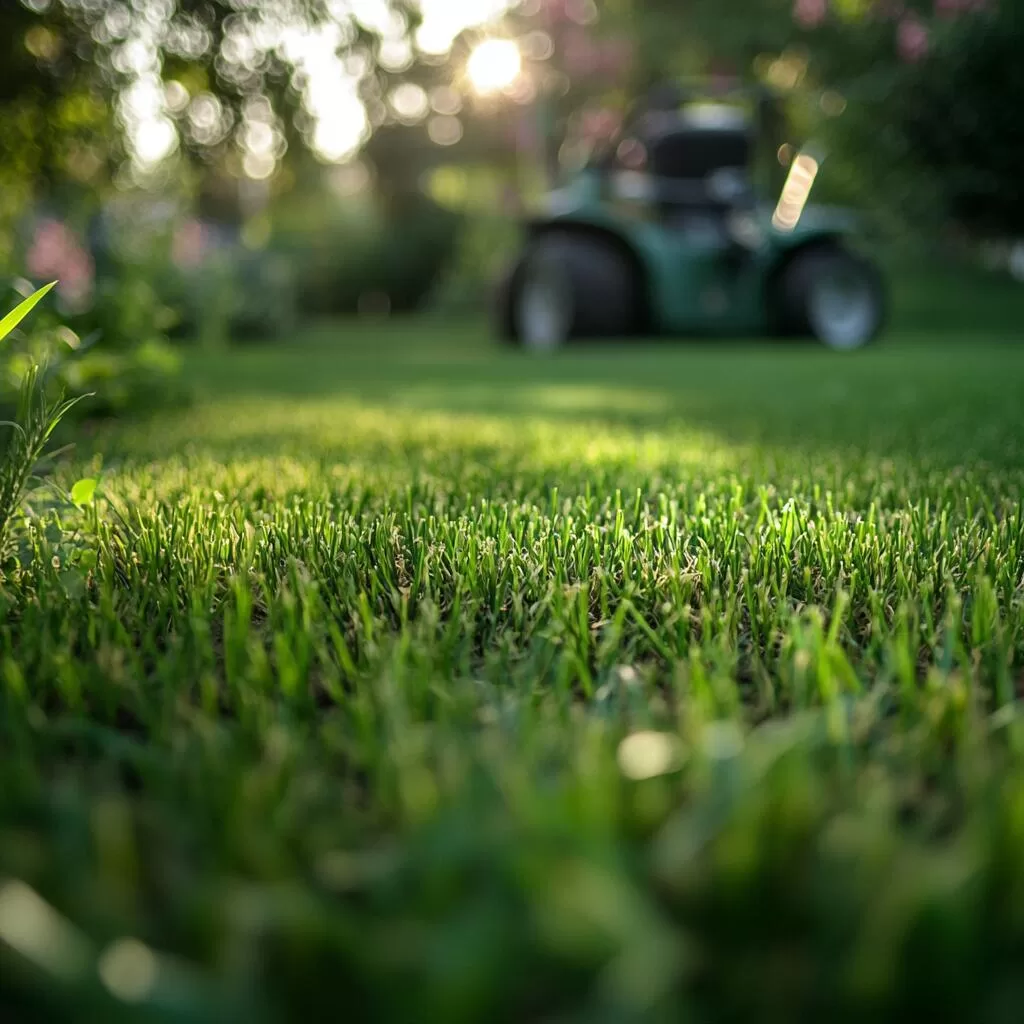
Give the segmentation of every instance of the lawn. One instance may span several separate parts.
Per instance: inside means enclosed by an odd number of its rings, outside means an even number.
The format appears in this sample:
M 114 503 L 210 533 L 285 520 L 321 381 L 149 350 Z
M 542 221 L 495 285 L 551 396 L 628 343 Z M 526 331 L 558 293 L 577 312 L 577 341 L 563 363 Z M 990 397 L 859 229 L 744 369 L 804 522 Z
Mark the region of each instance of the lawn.
M 722 342 L 588 347 L 539 361 L 494 349 L 477 327 L 427 324 L 325 325 L 288 344 L 192 357 L 187 369 L 200 395 L 192 408 L 89 430 L 61 474 L 98 473 L 101 499 L 80 524 L 99 565 L 84 589 L 45 550 L 35 569 L 0 590 L 0 999 L 5 1020 L 532 1022 L 908 1020 L 1019 1021 L 1024 998 L 1024 629 L 1024 347 L 997 334 L 896 335 L 874 350 L 844 358 L 807 346 Z

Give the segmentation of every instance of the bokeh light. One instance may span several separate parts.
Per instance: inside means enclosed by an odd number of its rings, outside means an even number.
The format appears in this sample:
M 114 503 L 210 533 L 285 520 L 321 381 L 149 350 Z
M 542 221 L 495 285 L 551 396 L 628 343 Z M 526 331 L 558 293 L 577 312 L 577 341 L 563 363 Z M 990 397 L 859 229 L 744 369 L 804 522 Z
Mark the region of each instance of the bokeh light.
M 500 17 L 511 5 L 509 0 L 420 0 L 419 5 L 422 16 L 422 22 L 416 33 L 416 45 L 423 54 L 444 55 L 449 52 L 455 39 L 464 29 L 486 24 Z
M 467 64 L 467 74 L 475 91 L 481 95 L 487 95 L 511 87 L 522 73 L 522 56 L 515 41 L 504 39 L 488 39 L 477 46 L 472 53 Z
M 213 61 L 218 75 L 243 90 L 252 85 L 273 55 L 291 67 L 291 83 L 302 99 L 300 125 L 314 153 L 325 162 L 340 162 L 351 159 L 386 115 L 382 97 L 364 97 L 360 90 L 374 61 L 392 74 L 408 70 L 419 53 L 447 55 L 459 32 L 499 17 L 510 6 L 503 0 L 421 0 L 422 23 L 411 39 L 406 16 L 380 0 L 351 7 L 331 4 L 330 17 L 314 24 L 289 16 L 287 5 L 249 17 L 233 19 Z M 148 5 L 138 18 L 119 6 L 97 24 L 93 35 L 117 44 L 112 51 L 112 69 L 129 80 L 118 107 L 135 173 L 149 173 L 177 151 L 179 131 L 205 148 L 220 143 L 235 127 L 231 114 L 211 92 L 192 96 L 184 82 L 160 83 L 159 57 L 161 46 L 185 59 L 196 59 L 215 43 L 206 30 L 187 16 L 173 17 L 173 5 L 162 3 Z M 266 178 L 278 169 L 280 154 L 261 128 L 238 127 L 243 166 L 247 177 Z M 422 120 L 433 106 L 436 113 L 451 119 L 459 110 L 459 100 L 446 95 L 432 105 L 421 89 L 414 94 L 412 85 L 389 96 L 391 109 L 403 123 Z M 475 73 L 483 88 L 502 87 L 515 79 L 519 62 L 512 63 L 512 44 L 496 43 L 498 50 L 485 50 Z M 381 41 L 373 60 L 348 50 L 357 25 L 380 34 Z M 448 120 L 435 125 L 434 135 L 448 144 L 462 133 L 458 123 Z M 40 30 L 33 38 L 33 48 L 43 54 L 53 41 Z

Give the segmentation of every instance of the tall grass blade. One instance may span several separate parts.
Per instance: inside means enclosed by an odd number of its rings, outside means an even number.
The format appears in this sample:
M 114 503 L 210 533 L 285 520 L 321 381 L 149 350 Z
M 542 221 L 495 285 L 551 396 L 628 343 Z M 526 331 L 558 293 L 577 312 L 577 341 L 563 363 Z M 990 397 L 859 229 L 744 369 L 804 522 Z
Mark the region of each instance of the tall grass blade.
M 56 285 L 55 281 L 39 289 L 27 298 L 0 321 L 0 340 L 4 340 L 28 315 Z

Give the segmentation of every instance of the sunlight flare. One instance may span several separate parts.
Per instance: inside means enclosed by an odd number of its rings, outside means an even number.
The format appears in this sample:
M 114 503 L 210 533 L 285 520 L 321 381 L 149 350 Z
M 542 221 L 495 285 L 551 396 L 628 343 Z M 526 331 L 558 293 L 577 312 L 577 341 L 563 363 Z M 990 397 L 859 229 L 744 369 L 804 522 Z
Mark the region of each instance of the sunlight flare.
M 481 95 L 487 95 L 506 89 L 514 84 L 522 72 L 522 57 L 518 46 L 514 41 L 505 39 L 489 39 L 478 45 L 471 54 L 467 66 L 467 73 L 474 90 Z

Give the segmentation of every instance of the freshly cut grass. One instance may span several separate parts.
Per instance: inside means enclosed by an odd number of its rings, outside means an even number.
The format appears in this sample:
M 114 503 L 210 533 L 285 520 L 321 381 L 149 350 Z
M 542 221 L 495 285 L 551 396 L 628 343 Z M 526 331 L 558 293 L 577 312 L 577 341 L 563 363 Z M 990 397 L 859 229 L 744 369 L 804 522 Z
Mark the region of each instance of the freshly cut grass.
M 905 338 L 847 360 L 808 348 L 735 345 L 582 349 L 542 362 L 493 351 L 473 329 L 331 327 L 287 347 L 195 359 L 190 372 L 205 394 L 195 408 L 128 427 L 106 427 L 79 448 L 67 476 L 101 473 L 101 499 L 81 523 L 101 553 L 87 586 L 75 588 L 40 534 L 35 568 L 6 578 L 0 599 L 0 997 L 18 1019 L 583 1021 L 905 1019 L 910 1014 L 994 1023 L 1015 1020 L 1024 995 L 1024 733 L 1017 702 L 1024 683 L 1024 350 L 1005 343 Z

